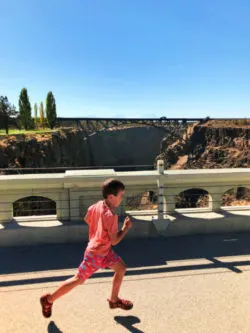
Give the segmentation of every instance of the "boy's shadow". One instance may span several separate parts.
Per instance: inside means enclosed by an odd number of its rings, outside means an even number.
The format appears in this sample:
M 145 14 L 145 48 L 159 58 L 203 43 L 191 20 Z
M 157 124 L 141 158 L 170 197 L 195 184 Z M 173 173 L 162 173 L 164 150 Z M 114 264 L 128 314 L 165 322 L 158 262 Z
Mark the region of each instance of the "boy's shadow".
M 134 333 L 145 333 L 139 329 L 138 330 L 135 326 L 134 328 L 133 325 L 141 322 L 139 318 L 134 316 L 115 316 L 114 318 L 117 323 L 125 327 L 129 332 Z
M 140 323 L 140 319 L 138 317 L 132 316 L 116 316 L 114 318 L 117 323 L 125 327 L 129 332 L 134 333 L 144 333 L 144 332 L 132 326 L 135 324 Z M 51 321 L 48 326 L 48 333 L 63 333 L 56 325 L 54 322 L 55 321 Z
M 56 325 L 54 322 L 55 321 L 51 321 L 48 326 L 48 333 L 63 333 Z

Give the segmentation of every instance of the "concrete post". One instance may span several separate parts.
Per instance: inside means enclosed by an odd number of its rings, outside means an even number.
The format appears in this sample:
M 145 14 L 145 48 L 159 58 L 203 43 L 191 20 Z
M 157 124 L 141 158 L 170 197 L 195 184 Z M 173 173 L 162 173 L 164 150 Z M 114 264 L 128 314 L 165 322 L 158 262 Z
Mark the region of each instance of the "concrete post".
M 158 160 L 157 163 L 157 168 L 159 175 L 157 180 L 158 192 L 158 219 L 163 219 L 164 217 L 164 161 L 162 160 Z
M 209 207 L 212 211 L 216 211 L 220 210 L 221 206 L 221 194 L 215 193 L 217 194 L 214 194 L 210 195 Z
M 154 236 L 159 235 L 159 234 L 164 235 L 167 229 L 169 224 L 169 220 L 165 219 L 164 218 L 164 214 L 166 210 L 165 207 L 164 192 L 164 161 L 162 160 L 158 160 L 157 164 L 158 176 L 157 182 L 158 190 L 158 214 L 157 218 L 153 218 L 152 220 L 152 224 L 154 228 L 151 230 L 149 234 Z
M 175 212 L 176 205 L 175 200 L 176 200 L 176 196 L 175 195 L 167 194 L 165 191 L 166 199 L 166 209 L 167 213 L 171 213 Z
M 70 189 L 70 217 L 71 221 L 78 220 L 82 219 L 81 218 L 80 214 L 79 195 L 80 197 L 79 192 L 75 191 L 72 189 Z
M 70 219 L 70 191 L 68 188 L 67 191 L 66 191 L 59 193 L 59 198 L 57 201 L 57 216 L 58 220 L 67 221 L 71 220 Z
M 0 213 L 1 211 L 0 218 L 0 223 L 5 222 L 9 222 L 13 220 L 13 208 L 12 203 L 4 202 L 5 199 L 6 201 L 6 197 L 2 196 L 0 197 L 4 199 L 2 199 L 4 203 L 0 203 Z

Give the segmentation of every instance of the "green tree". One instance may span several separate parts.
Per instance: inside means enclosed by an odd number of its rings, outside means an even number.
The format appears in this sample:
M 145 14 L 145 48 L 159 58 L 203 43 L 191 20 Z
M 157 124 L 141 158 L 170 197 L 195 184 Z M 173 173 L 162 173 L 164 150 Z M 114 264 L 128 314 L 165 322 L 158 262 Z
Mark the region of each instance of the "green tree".
M 41 101 L 39 110 L 40 114 L 40 126 L 44 127 L 45 125 L 44 112 L 43 101 L 42 103 Z
M 19 99 L 19 106 L 20 118 L 22 126 L 27 130 L 31 128 L 32 124 L 31 111 L 31 107 L 27 91 L 26 87 L 25 89 L 24 87 L 21 91 Z
M 18 112 L 16 110 L 15 106 L 9 103 L 8 98 L 3 96 L 0 96 L 0 128 L 4 128 L 7 135 L 9 132 L 9 126 L 11 122 L 12 119 L 17 116 Z
M 52 129 L 55 127 L 56 123 L 57 114 L 56 113 L 56 104 L 55 99 L 52 92 L 50 92 L 47 94 L 46 105 L 46 115 L 49 127 Z
M 34 105 L 34 121 L 36 126 L 37 126 L 38 120 L 38 107 L 36 102 Z

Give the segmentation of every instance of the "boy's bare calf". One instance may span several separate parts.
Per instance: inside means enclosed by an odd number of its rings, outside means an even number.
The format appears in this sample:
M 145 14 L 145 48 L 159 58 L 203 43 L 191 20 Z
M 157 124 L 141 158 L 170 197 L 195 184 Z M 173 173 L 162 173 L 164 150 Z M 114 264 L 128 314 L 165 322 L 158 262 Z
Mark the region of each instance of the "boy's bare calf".
M 126 266 L 122 259 L 120 261 L 111 268 L 115 273 L 113 279 L 111 295 L 110 300 L 112 302 L 117 302 L 120 289 L 126 270 Z
M 48 300 L 51 304 L 52 303 L 57 299 L 70 291 L 76 287 L 84 282 L 77 274 L 71 278 L 67 279 L 55 292 L 48 296 Z

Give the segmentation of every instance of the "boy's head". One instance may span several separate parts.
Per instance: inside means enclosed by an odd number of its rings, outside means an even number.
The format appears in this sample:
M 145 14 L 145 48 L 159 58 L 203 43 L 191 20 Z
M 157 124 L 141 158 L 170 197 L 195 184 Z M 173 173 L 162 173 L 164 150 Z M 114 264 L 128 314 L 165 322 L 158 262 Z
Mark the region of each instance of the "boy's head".
M 105 181 L 102 187 L 102 190 L 103 198 L 108 200 L 109 203 L 114 207 L 118 207 L 122 201 L 124 196 L 125 186 L 121 181 L 114 179 L 109 179 Z

